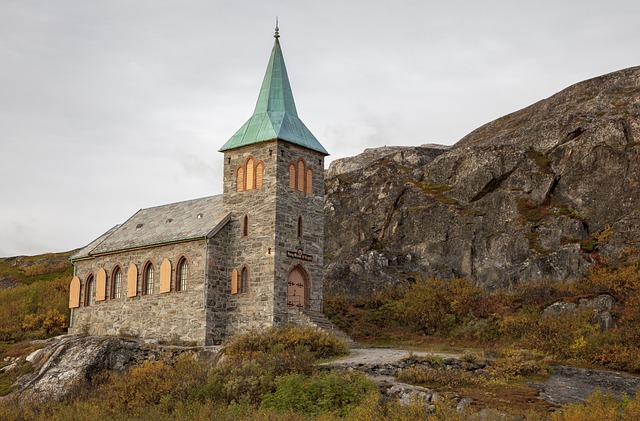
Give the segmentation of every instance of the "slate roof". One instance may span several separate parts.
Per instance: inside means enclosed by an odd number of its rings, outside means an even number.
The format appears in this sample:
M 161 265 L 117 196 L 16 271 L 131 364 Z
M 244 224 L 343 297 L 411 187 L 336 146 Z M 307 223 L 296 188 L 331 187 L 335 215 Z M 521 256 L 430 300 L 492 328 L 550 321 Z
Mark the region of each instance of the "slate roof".
M 167 243 L 184 240 L 202 238 L 213 235 L 228 221 L 228 213 L 223 212 L 223 204 L 222 195 L 216 195 L 202 198 L 142 209 L 122 224 L 115 226 L 90 244 L 71 256 L 71 260 L 89 257 L 93 255 Z
M 326 150 L 298 117 L 297 111 L 288 77 L 284 60 L 279 41 L 278 28 L 276 27 L 275 41 L 254 112 L 250 119 L 221 147 L 220 151 L 232 149 L 275 139 L 280 139 L 328 155 Z

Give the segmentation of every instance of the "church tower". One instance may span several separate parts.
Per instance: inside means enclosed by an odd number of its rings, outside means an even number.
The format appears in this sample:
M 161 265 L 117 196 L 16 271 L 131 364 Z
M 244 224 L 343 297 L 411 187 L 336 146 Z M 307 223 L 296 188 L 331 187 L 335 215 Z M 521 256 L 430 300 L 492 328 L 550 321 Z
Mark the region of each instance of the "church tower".
M 227 257 L 227 298 L 226 303 L 227 335 L 243 330 L 287 323 L 296 311 L 312 310 L 321 312 L 323 299 L 324 181 L 324 158 L 329 154 L 298 117 L 279 41 L 279 31 L 276 24 L 274 44 L 253 115 L 219 150 L 224 153 L 224 208 L 230 215 Z

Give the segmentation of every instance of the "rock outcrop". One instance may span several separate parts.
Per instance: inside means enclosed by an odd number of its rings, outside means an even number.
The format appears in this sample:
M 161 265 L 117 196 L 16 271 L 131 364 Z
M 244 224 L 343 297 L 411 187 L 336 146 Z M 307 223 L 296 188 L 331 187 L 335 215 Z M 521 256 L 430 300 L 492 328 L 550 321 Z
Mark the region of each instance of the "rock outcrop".
M 65 335 L 46 340 L 33 342 L 32 346 L 35 350 L 14 360 L 10 365 L 3 367 L 2 371 L 19 370 L 27 374 L 20 375 L 14 385 L 14 390 L 6 399 L 18 396 L 22 399 L 61 399 L 95 374 L 105 370 L 122 372 L 130 366 L 147 361 L 165 360 L 170 362 L 178 355 L 186 353 L 196 358 L 213 358 L 217 353 L 218 347 L 195 347 L 163 346 L 137 339 L 127 339 L 111 336 L 107 337 Z M 25 365 L 30 368 L 25 370 Z
M 634 67 L 578 83 L 551 97 L 478 128 L 449 149 L 429 147 L 383 148 L 377 151 L 368 150 L 350 164 L 343 159 L 331 165 L 327 173 L 325 210 L 326 218 L 325 250 L 327 266 L 325 285 L 328 292 L 361 293 L 421 274 L 443 277 L 467 277 L 490 287 L 521 280 L 548 278 L 563 280 L 577 278 L 602 258 L 615 259 L 628 249 L 637 249 L 637 239 L 640 235 L 640 67 Z

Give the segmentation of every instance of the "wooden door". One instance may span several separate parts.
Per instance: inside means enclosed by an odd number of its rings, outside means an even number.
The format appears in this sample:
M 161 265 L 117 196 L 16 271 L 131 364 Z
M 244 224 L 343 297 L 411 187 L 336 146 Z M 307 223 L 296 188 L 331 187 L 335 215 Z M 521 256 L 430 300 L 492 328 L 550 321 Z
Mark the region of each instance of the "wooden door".
M 289 275 L 287 282 L 287 305 L 291 307 L 302 308 L 307 308 L 307 282 L 306 277 L 300 268 L 295 268 Z

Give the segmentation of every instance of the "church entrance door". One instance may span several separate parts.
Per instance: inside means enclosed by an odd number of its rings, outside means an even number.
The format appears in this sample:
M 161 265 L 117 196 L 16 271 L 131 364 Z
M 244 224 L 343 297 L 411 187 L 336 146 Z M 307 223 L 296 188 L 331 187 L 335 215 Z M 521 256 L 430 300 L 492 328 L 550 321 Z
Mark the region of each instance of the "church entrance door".
M 289 307 L 304 308 L 309 308 L 308 285 L 307 277 L 300 267 L 295 267 L 290 273 L 287 280 L 287 304 Z

